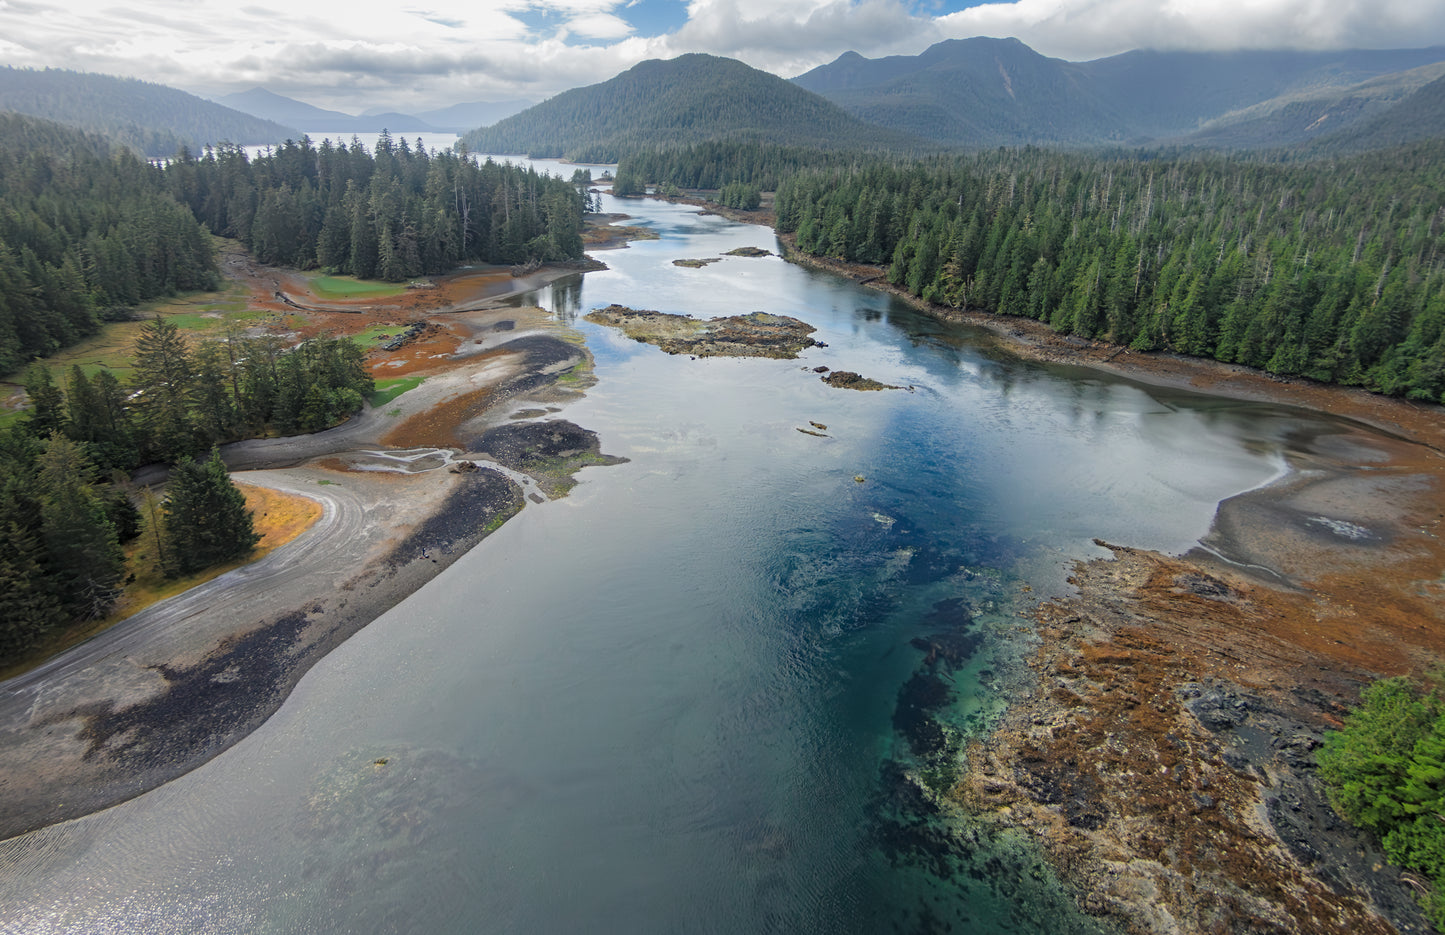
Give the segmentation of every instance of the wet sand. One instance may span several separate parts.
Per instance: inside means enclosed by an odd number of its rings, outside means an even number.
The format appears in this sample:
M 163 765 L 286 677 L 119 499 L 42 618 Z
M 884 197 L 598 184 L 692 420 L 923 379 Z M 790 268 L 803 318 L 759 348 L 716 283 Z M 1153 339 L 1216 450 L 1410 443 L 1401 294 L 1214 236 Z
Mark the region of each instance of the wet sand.
M 594 434 L 553 416 L 590 383 L 590 358 L 579 340 L 540 309 L 503 307 L 498 284 L 512 281 L 504 270 L 462 272 L 372 304 L 360 299 L 320 311 L 321 301 L 297 302 L 307 280 L 295 272 L 255 266 L 242 254 L 223 257 L 226 274 L 249 288 L 251 306 L 275 313 L 258 328 L 295 337 L 357 333 L 381 322 L 410 335 L 396 350 L 372 352 L 368 364 L 375 377 L 420 376 L 424 381 L 377 410 L 367 409 L 341 426 L 308 436 L 251 440 L 226 446 L 222 455 L 238 480 L 322 501 L 323 519 L 292 543 L 253 563 L 143 611 L 83 644 L 0 686 L 0 839 L 93 812 L 147 791 L 208 761 L 266 721 L 314 662 L 431 579 L 529 502 L 565 494 L 578 467 L 607 463 Z M 532 450 L 524 444 L 489 452 L 488 428 L 531 424 L 543 442 L 555 435 L 568 439 L 567 455 L 528 458 L 520 470 L 504 462 Z M 573 270 L 545 270 L 529 276 L 523 288 Z

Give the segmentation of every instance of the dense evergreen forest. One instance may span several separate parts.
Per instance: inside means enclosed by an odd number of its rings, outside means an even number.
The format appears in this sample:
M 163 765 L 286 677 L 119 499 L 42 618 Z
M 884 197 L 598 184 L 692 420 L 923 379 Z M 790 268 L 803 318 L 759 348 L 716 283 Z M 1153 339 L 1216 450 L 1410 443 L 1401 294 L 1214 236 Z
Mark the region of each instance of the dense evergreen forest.
M 475 160 L 451 151 L 436 154 L 383 134 L 373 154 L 360 145 L 287 141 L 267 155 L 252 160 L 237 146 L 220 146 L 199 157 L 183 151 L 164 170 L 169 190 L 215 233 L 240 240 L 263 262 L 305 269 L 319 266 L 360 277 L 400 281 L 424 274 L 444 272 L 466 262 L 518 264 L 580 258 L 583 197 L 572 184 L 525 168 Z
M 50 68 L 39 70 L 0 66 L 0 111 L 26 114 L 96 133 L 145 157 L 164 158 L 186 145 L 194 150 L 223 141 L 262 145 L 298 135 L 297 131 L 169 87 L 133 79 Z
M 795 146 L 782 146 L 754 141 L 714 140 L 678 147 L 649 147 L 629 152 L 619 162 L 613 192 L 623 194 L 619 187 L 629 190 L 625 193 L 639 193 L 648 185 L 673 185 L 683 189 L 721 189 L 730 184 L 744 184 L 766 191 L 776 191 L 784 178 L 802 168 L 849 168 L 880 161 L 880 157 L 856 150 L 824 150 Z M 897 162 L 902 163 L 905 157 L 898 157 Z
M 127 151 L 114 151 L 103 139 L 55 124 L 11 114 L 0 114 L 0 372 L 11 372 L 29 359 L 51 353 L 97 331 L 101 318 L 142 301 L 179 291 L 215 288 L 216 282 L 212 241 L 188 210 L 172 198 L 159 172 Z
M 196 458 L 219 443 L 273 431 L 288 433 L 322 429 L 359 408 L 372 386 L 360 349 L 351 341 L 319 337 L 292 348 L 272 336 L 190 344 L 173 324 L 158 318 L 146 324 L 138 341 L 132 379 L 123 385 L 108 369 L 89 375 L 74 366 L 58 386 L 43 363 L 31 366 L 25 381 L 32 408 L 19 424 L 0 433 L 0 665 L 30 648 L 52 628 L 75 620 L 105 616 L 117 598 L 125 568 L 120 545 L 138 534 L 142 520 L 122 480 L 129 468 L 160 460 L 175 465 L 164 502 L 151 518 L 159 556 L 168 574 L 185 574 L 246 554 L 255 543 L 250 518 L 216 455 L 204 463 Z
M 808 254 L 887 266 L 889 280 L 929 302 L 1036 318 L 1063 332 L 1146 350 L 1166 350 L 1439 402 L 1445 386 L 1445 143 L 1432 142 L 1344 161 L 1276 164 L 1211 156 L 1176 158 L 1078 156 L 1032 149 L 985 153 L 906 165 L 878 162 L 841 168 L 802 169 L 784 179 L 774 201 L 779 232 L 796 234 L 798 248 Z

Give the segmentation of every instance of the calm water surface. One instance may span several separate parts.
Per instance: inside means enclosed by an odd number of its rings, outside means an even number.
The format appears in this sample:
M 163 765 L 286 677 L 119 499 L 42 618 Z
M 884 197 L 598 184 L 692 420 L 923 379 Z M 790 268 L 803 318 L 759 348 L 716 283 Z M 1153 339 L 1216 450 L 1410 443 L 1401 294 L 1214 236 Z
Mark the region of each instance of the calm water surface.
M 1276 477 L 1292 439 L 1330 430 L 1329 423 L 1282 410 L 1143 388 L 1085 372 L 1052 370 L 979 351 L 966 331 L 926 320 L 885 295 L 769 258 L 728 258 L 699 270 L 673 267 L 672 259 L 715 257 L 737 246 L 777 247 L 770 231 L 651 201 L 622 206 L 663 238 L 599 255 L 612 269 L 562 281 L 526 298 L 578 327 L 596 356 L 597 385 L 560 415 L 598 432 L 605 452 L 630 458 L 623 466 L 586 469 L 568 499 L 530 507 L 426 587 L 319 663 L 265 727 L 201 769 L 122 806 L 0 845 L 0 930 L 11 932 L 972 932 L 1091 932 L 1093 923 L 1074 913 L 1024 841 L 981 836 L 962 818 L 933 811 L 909 775 L 946 785 L 937 746 L 986 725 L 1006 695 L 1011 662 L 1030 639 L 1019 602 L 1062 591 L 1069 562 L 1099 553 L 1093 538 L 1170 551 L 1185 550 L 1207 531 L 1216 501 Z M 675 358 L 580 320 L 588 309 L 611 303 L 705 316 L 764 310 L 806 319 L 826 344 L 796 361 Z M 810 369 L 824 364 L 909 388 L 867 394 L 829 388 Z M 957 670 L 929 677 L 916 638 L 962 647 Z

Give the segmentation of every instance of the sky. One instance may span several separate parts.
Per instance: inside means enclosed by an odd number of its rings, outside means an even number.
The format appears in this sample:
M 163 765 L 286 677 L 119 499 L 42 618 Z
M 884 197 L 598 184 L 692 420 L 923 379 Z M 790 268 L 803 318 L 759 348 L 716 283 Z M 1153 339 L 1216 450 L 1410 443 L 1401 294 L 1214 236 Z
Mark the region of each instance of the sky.
M 734 58 L 784 77 L 792 77 L 850 50 L 871 57 L 917 53 L 943 38 L 1016 37 L 1042 54 L 1079 62 L 1135 49 L 1346 48 L 1415 48 L 1445 44 L 1445 0 L 1022 0 L 984 3 L 977 0 L 378 0 L 145 0 L 0 0 L 0 64 L 25 67 L 58 67 L 138 78 L 212 97 L 258 86 L 321 107 L 357 114 L 365 110 L 421 111 L 469 101 L 541 100 L 567 89 L 606 80 L 641 61 L 699 51 Z

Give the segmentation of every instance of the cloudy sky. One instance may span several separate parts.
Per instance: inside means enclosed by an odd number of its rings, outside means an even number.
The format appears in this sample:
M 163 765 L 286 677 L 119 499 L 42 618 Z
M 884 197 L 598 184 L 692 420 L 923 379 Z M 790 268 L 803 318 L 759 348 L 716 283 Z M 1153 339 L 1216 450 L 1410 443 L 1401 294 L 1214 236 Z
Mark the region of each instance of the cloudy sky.
M 851 49 L 868 56 L 917 53 L 940 39 L 979 36 L 1016 37 L 1046 55 L 1083 61 L 1137 48 L 1414 48 L 1445 43 L 1445 0 L 1022 0 L 984 4 L 975 0 L 688 0 L 306 0 L 149 0 L 142 6 L 102 0 L 0 0 L 0 64 L 61 67 L 136 77 L 212 96 L 259 86 L 320 106 L 356 113 L 368 108 L 413 111 L 478 100 L 543 99 L 562 90 L 606 79 L 640 61 L 698 51 L 729 56 L 789 78 Z

